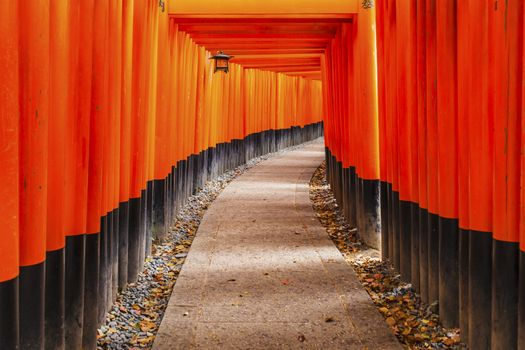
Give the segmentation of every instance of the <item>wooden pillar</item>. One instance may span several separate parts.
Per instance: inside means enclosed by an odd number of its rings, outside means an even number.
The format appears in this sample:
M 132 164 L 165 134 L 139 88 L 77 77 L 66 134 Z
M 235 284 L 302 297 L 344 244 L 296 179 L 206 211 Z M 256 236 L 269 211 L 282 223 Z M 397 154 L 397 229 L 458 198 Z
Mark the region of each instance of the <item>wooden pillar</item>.
M 457 159 L 458 155 L 457 138 L 457 57 L 456 40 L 457 36 L 456 21 L 456 0 L 437 1 L 436 15 L 437 19 L 437 120 L 438 158 L 438 189 L 439 237 L 439 318 L 446 327 L 459 327 L 459 268 L 458 252 L 459 246 L 458 223 L 458 168 Z
M 517 347 L 518 312 L 516 307 L 518 303 L 519 249 L 518 245 L 520 208 L 520 153 L 522 152 L 521 125 L 522 112 L 521 107 L 521 92 L 523 88 L 522 73 L 523 42 L 521 37 L 523 33 L 523 16 L 524 6 L 523 1 L 510 0 L 489 8 L 489 46 L 494 49 L 489 51 L 489 111 L 494 121 L 494 166 L 492 268 L 492 324 L 491 345 L 492 349 L 511 349 Z
M 44 348 L 44 307 L 46 234 L 47 220 L 47 176 L 49 101 L 49 1 L 20 2 L 18 21 L 20 25 L 20 63 L 19 67 L 20 79 L 20 188 L 20 246 L 20 347 L 24 348 Z
M 0 127 L 0 163 L 2 167 L 0 174 L 0 198 L 3 208 L 0 212 L 0 272 L 0 309 L 2 313 L 0 320 L 0 348 L 14 349 L 19 347 L 19 253 L 19 165 L 19 139 L 20 117 L 19 92 L 19 45 L 18 38 L 19 32 L 18 2 L 6 2 L 0 12 L 0 35 L 3 39 L 0 43 L 0 51 L 10 53 L 6 55 L 0 55 L 0 73 L 2 77 L 0 81 L 0 119 L 3 123 Z
M 356 37 L 357 45 L 356 57 L 354 66 L 359 68 L 357 72 L 358 78 L 358 87 L 357 94 L 359 98 L 358 117 L 360 121 L 360 128 L 359 133 L 362 140 L 360 154 L 362 158 L 358 171 L 362 188 L 362 215 L 361 226 L 357 228 L 361 238 L 368 244 L 376 248 L 381 246 L 380 198 L 379 169 L 379 131 L 377 85 L 377 67 L 375 21 L 375 8 L 371 5 L 361 4 L 358 12 Z

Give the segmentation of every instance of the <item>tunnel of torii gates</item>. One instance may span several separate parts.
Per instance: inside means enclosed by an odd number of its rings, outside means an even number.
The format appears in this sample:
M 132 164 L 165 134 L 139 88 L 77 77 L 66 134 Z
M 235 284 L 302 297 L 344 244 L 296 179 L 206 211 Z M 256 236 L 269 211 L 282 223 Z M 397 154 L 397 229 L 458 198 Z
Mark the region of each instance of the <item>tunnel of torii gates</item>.
M 162 239 L 177 210 L 205 181 L 263 154 L 325 135 L 328 179 L 347 218 L 367 244 L 379 248 L 428 304 L 439 300 L 439 314 L 444 326 L 461 326 L 462 338 L 473 349 L 525 349 L 525 192 L 523 55 L 524 5 L 522 0 L 493 1 L 465 0 L 295 0 L 165 1 L 151 0 L 36 0 L 3 2 L 0 19 L 0 349 L 95 349 L 97 329 L 119 290 L 135 280 L 154 239 Z M 214 72 L 211 55 L 220 49 L 233 56 L 228 74 Z

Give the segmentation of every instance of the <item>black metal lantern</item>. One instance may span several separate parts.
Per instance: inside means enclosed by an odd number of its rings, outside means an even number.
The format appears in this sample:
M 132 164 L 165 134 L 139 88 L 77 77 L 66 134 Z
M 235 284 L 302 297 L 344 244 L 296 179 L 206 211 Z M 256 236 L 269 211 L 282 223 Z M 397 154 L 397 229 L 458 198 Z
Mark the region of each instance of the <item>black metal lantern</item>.
M 229 55 L 228 55 L 221 51 L 220 50 L 217 54 L 209 58 L 215 60 L 215 67 L 214 72 L 221 71 L 227 73 L 228 73 L 229 69 L 229 60 L 234 57 Z

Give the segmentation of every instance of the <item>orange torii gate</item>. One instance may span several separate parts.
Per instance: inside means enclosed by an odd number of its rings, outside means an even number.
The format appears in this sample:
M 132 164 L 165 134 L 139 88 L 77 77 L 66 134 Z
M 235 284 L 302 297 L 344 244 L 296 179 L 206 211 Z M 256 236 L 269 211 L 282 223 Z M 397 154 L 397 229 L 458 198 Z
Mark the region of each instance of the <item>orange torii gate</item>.
M 524 3 L 518 0 L 504 2 L 411 0 L 295 0 L 168 1 L 163 9 L 157 0 L 90 0 L 82 1 L 36 0 L 29 3 L 7 2 L 1 11 L 0 98 L 0 233 L 0 348 L 95 348 L 96 331 L 118 290 L 135 280 L 154 238 L 163 238 L 168 224 L 189 195 L 207 180 L 256 156 L 319 136 L 324 125 L 329 181 L 348 220 L 367 244 L 379 248 L 428 303 L 438 301 L 441 320 L 447 326 L 461 326 L 462 336 L 472 349 L 525 347 L 524 211 L 523 111 Z M 229 75 L 215 74 L 209 56 L 220 49 L 234 56 Z
M 439 316 L 446 326 L 461 326 L 462 338 L 473 349 L 499 348 L 504 349 L 522 348 L 525 343 L 524 320 L 525 290 L 523 282 L 523 261 L 520 234 L 523 230 L 522 164 L 523 78 L 524 3 L 520 0 L 501 2 L 463 1 L 407 1 L 385 0 L 376 2 L 379 85 L 379 99 L 382 200 L 383 236 L 383 255 L 391 259 L 404 277 L 420 290 L 422 299 L 430 303 L 439 300 Z
M 256 156 L 318 137 L 321 132 L 322 103 L 321 82 L 301 73 L 286 75 L 277 69 L 264 70 L 252 65 L 245 67 L 233 62 L 229 75 L 214 74 L 209 51 L 179 27 L 179 23 L 159 7 L 158 1 L 72 1 L 40 0 L 29 3 L 6 3 L 0 15 L 1 48 L 0 68 L 3 78 L 0 87 L 0 163 L 2 167 L 0 265 L 0 348 L 96 348 L 96 332 L 117 292 L 135 279 L 150 248 L 152 237 L 162 238 L 176 211 L 203 182 Z

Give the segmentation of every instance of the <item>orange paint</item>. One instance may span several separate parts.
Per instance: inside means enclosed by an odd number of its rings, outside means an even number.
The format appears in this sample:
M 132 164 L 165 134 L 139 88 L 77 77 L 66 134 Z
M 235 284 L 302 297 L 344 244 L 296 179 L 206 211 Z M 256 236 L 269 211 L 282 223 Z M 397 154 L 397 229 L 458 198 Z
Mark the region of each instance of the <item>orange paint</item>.
M 387 2 L 383 1 L 377 4 L 378 8 L 376 10 L 377 46 L 378 70 L 378 105 L 379 129 L 380 165 L 380 177 L 381 181 L 386 182 L 388 181 L 388 172 L 387 174 L 388 159 L 387 155 L 388 149 L 388 141 L 386 113 L 386 108 L 387 104 L 386 99 L 386 84 L 387 86 L 385 59 L 387 45 L 385 41 L 385 9 Z
M 361 6 L 359 9 L 356 38 L 358 51 L 358 58 L 357 62 L 367 62 L 364 64 L 360 64 L 358 72 L 359 78 L 359 115 L 361 122 L 361 126 L 359 132 L 363 141 L 360 154 L 363 158 L 362 167 L 359 171 L 361 178 L 371 180 L 378 180 L 380 175 L 379 168 L 379 138 L 378 115 L 377 84 L 377 68 L 375 26 L 375 8 L 363 9 Z
M 120 151 L 119 202 L 126 202 L 131 196 L 131 126 L 132 104 L 132 90 L 133 68 L 132 64 L 133 40 L 133 24 L 134 4 L 134 0 L 124 0 L 122 3 L 122 34 L 121 49 L 122 55 L 121 86 L 120 145 Z
M 89 0 L 78 3 L 70 3 L 69 27 L 71 31 L 70 36 L 70 61 L 69 76 L 70 96 L 68 108 L 69 113 L 68 128 L 72 131 L 67 134 L 67 143 L 70 147 L 66 147 L 66 176 L 69 180 L 66 184 L 67 192 L 71 196 L 67 199 L 66 210 L 70 210 L 70 215 L 65 215 L 66 225 L 66 235 L 80 235 L 86 233 L 87 223 L 88 181 L 91 104 L 91 96 L 93 61 L 92 53 L 93 43 L 93 22 L 94 0 Z
M 136 198 L 140 197 L 144 184 L 146 168 L 145 160 L 146 150 L 145 151 L 146 143 L 146 80 L 148 72 L 146 62 L 148 56 L 146 38 L 147 33 L 145 25 L 147 11 L 146 2 L 135 1 L 134 6 L 133 29 L 133 74 L 132 86 L 131 137 L 131 177 L 130 198 Z
M 520 206 L 519 210 L 520 216 L 519 233 L 520 231 L 519 239 L 520 249 L 522 252 L 525 251 L 525 152 L 521 152 L 520 162 L 521 166 L 521 181 L 520 202 Z M 521 120 L 521 136 L 522 144 L 525 139 L 525 89 L 522 88 L 521 95 L 521 99 L 520 112 L 522 117 Z M 521 35 L 521 41 L 522 49 L 525 50 L 525 23 L 522 28 Z M 525 54 L 522 54 L 521 61 L 521 66 L 525 68 Z M 522 80 L 525 80 L 525 69 L 522 68 Z M 525 7 L 523 7 L 523 18 L 525 18 Z
M 457 96 L 457 62 L 456 39 L 457 34 L 456 21 L 456 3 L 452 1 L 442 1 L 437 4 L 436 14 L 437 20 L 437 72 L 437 127 L 438 149 L 438 196 L 439 208 L 438 212 L 441 217 L 454 219 L 458 218 L 458 147 Z
M 159 13 L 158 32 L 157 80 L 158 86 L 156 100 L 156 110 L 154 150 L 155 150 L 155 169 L 154 180 L 163 180 L 171 171 L 171 165 L 168 156 L 168 149 L 170 143 L 168 121 L 169 117 L 169 85 L 172 65 L 170 64 L 169 43 L 170 45 L 169 26 L 169 19 L 166 13 Z
M 20 200 L 20 266 L 27 266 L 43 262 L 45 258 L 46 244 L 47 210 L 47 175 L 49 103 L 49 2 L 42 0 L 23 2 L 19 4 L 18 23 L 24 23 L 19 28 L 19 32 L 20 116 L 20 176 L 19 180 Z
M 107 209 L 105 200 L 107 193 L 107 159 L 104 158 L 108 156 L 106 150 L 108 142 L 107 137 L 108 119 L 108 101 L 107 94 L 108 78 L 106 64 L 108 59 L 107 46 L 107 37 L 106 33 L 108 22 L 108 6 L 100 5 L 94 6 L 93 43 L 93 61 L 90 114 L 89 170 L 88 180 L 87 207 L 87 221 L 86 234 L 95 234 L 100 232 L 100 217 L 106 214 L 105 209 Z
M 488 5 L 482 2 L 471 2 L 465 3 L 461 2 L 461 11 L 465 11 L 468 30 L 471 38 L 465 43 L 467 52 L 477 52 L 481 53 L 477 60 L 470 60 L 465 75 L 468 93 L 466 102 L 469 138 L 469 226 L 471 230 L 491 232 L 493 228 L 492 212 L 493 200 L 492 190 L 493 182 L 493 145 L 494 141 L 492 131 L 494 123 L 493 117 L 488 112 L 488 77 L 489 65 L 487 52 L 492 49 L 488 43 Z
M 418 111 L 418 165 L 417 169 L 418 173 L 418 205 L 425 210 L 428 206 L 427 190 L 427 127 L 426 123 L 427 101 L 426 50 L 426 2 L 420 2 L 417 7 L 417 89 Z
M 417 187 L 413 185 L 417 183 L 417 146 L 417 101 L 417 87 L 415 83 L 416 71 L 416 30 L 415 13 L 416 7 L 414 1 L 398 1 L 396 4 L 396 18 L 397 28 L 396 32 L 397 74 L 397 84 L 398 96 L 397 103 L 399 123 L 398 128 L 399 150 L 399 195 L 401 200 L 417 202 Z
M 0 130 L 0 164 L 2 164 L 2 171 L 0 171 L 0 202 L 2 206 L 0 213 L 0 255 L 1 259 L 0 268 L 0 283 L 14 278 L 18 275 L 19 257 L 19 132 L 20 115 L 19 94 L 19 75 L 18 8 L 17 2 L 8 2 L 0 13 L 0 35 L 3 39 L 0 43 L 0 51 L 7 54 L 0 55 L 0 73 L 2 77 L 0 81 Z
M 397 119 L 397 98 L 398 94 L 397 85 L 397 41 L 396 18 L 396 5 L 395 1 L 391 0 L 385 4 L 385 43 L 386 47 L 385 52 L 391 53 L 385 56 L 386 92 L 386 128 L 388 136 L 387 143 L 388 141 L 387 177 L 392 186 L 393 191 L 399 192 L 399 173 L 398 168 L 399 159 L 397 150 L 398 146 Z
M 468 125 L 469 97 L 470 92 L 468 83 L 470 71 L 471 59 L 470 53 L 465 45 L 459 45 L 457 48 L 458 53 L 457 70 L 458 83 L 457 87 L 458 99 L 457 97 L 458 111 L 458 207 L 459 225 L 461 229 L 467 230 L 470 228 L 469 213 L 469 133 Z M 468 42 L 470 33 L 468 18 L 468 12 L 463 3 L 457 7 L 457 42 Z
M 122 47 L 123 37 L 123 2 L 118 0 L 111 0 L 109 11 L 110 20 L 109 35 L 109 56 L 114 58 L 114 63 L 112 67 L 109 71 L 109 87 L 110 95 L 109 113 L 111 120 L 112 131 L 110 137 L 112 144 L 111 163 L 112 167 L 111 182 L 111 193 L 110 197 L 109 210 L 113 210 L 119 206 L 120 199 L 121 159 L 121 139 L 122 93 L 123 61 L 123 51 Z
M 427 109 L 426 113 L 427 131 L 427 185 L 428 211 L 433 214 L 439 214 L 438 181 L 438 172 L 439 167 L 438 163 L 437 112 L 437 33 L 436 2 L 433 0 L 427 0 L 426 5 L 427 16 L 426 26 L 427 40 L 426 45 L 427 91 L 426 96 L 427 98 L 426 103 Z
M 68 2 L 54 0 L 50 3 L 50 36 L 55 39 L 50 41 L 50 60 L 49 113 L 48 164 L 47 223 L 46 250 L 51 251 L 61 249 L 65 244 L 65 222 L 64 218 L 65 200 L 67 193 L 64 189 L 68 180 L 64 175 L 66 160 L 66 140 L 64 136 L 67 132 L 68 106 L 67 102 L 69 89 L 68 70 L 63 68 L 69 66 L 69 47 L 70 43 L 68 21 Z
M 520 180 L 521 126 L 521 92 L 523 84 L 521 78 L 523 50 L 523 44 L 521 40 L 523 24 L 523 1 L 510 0 L 494 8 L 489 8 L 489 25 L 491 29 L 489 36 L 489 46 L 494 49 L 490 51 L 489 58 L 492 69 L 489 74 L 489 113 L 494 121 L 494 187 L 493 210 L 493 232 L 496 239 L 509 242 L 517 242 L 519 238 L 520 195 L 518 190 L 520 185 Z

